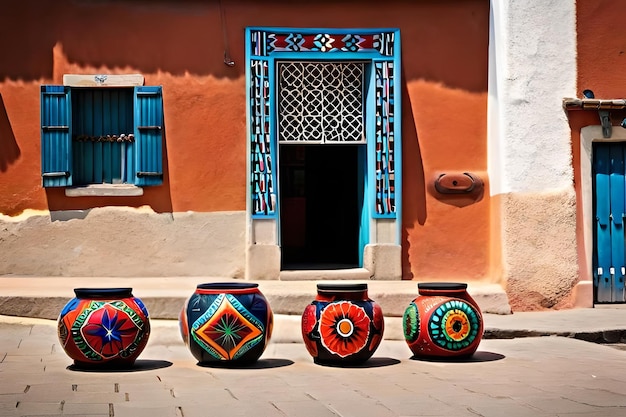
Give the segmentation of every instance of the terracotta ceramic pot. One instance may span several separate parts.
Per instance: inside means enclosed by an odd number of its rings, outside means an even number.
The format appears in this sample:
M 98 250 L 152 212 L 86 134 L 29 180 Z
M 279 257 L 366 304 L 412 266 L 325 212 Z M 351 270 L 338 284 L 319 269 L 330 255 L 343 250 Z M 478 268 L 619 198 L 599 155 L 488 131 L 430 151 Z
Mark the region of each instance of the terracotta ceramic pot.
M 118 368 L 131 367 L 146 345 L 150 334 L 150 325 L 147 309 L 139 298 L 133 296 L 131 288 L 74 288 L 75 297 L 65 305 L 58 319 L 58 336 L 64 350 L 78 367 L 95 368 Z
M 229 365 L 245 365 L 257 361 L 264 351 L 271 337 L 273 322 L 273 313 L 267 300 L 258 288 L 258 284 L 246 282 L 233 282 L 231 283 L 207 283 L 198 285 L 195 291 L 186 302 L 181 312 L 179 321 L 182 338 L 194 357 L 202 364 Z
M 367 361 L 373 354 L 382 340 L 384 329 L 383 313 L 379 305 L 368 297 L 367 284 L 336 283 L 322 283 L 317 285 L 317 295 L 315 299 L 304 311 L 302 317 L 302 333 L 306 348 L 313 358 L 315 363 L 324 364 L 357 364 Z
M 483 320 L 481 311 L 476 303 L 467 292 L 467 283 L 418 283 L 419 296 L 412 301 L 406 309 L 403 318 L 403 330 L 407 344 L 416 357 L 467 357 L 472 355 L 476 350 L 483 336 Z

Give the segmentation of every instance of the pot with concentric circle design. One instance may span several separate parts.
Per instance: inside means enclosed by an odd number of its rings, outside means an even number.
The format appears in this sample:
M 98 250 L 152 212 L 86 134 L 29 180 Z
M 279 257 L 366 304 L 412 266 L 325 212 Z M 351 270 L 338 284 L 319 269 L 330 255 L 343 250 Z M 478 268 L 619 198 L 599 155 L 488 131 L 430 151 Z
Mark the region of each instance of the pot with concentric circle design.
M 384 322 L 382 310 L 379 305 L 368 297 L 368 288 L 366 283 L 319 283 L 317 287 L 317 295 L 314 301 L 307 306 L 302 316 L 302 333 L 306 348 L 313 358 L 314 362 L 320 364 L 357 364 L 367 361 L 373 354 L 382 340 L 384 329 Z
M 467 283 L 418 283 L 419 296 L 412 301 L 405 310 L 403 317 L 403 329 L 405 340 L 415 357 L 468 357 L 475 353 L 483 335 L 483 321 L 482 314 L 478 305 L 467 292 Z
M 61 345 L 68 356 L 74 360 L 74 365 L 79 368 L 103 369 L 132 367 L 135 361 L 147 344 L 150 332 L 150 324 L 146 307 L 141 300 L 132 294 L 132 288 L 74 288 L 75 297 L 68 302 L 60 313 L 57 324 L 58 335 Z

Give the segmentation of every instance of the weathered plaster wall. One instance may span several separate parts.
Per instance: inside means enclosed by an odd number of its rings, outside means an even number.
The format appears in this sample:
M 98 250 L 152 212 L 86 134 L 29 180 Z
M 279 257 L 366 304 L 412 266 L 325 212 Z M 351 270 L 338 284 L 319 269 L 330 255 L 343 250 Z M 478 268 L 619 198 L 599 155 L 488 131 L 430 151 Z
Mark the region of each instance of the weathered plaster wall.
M 497 34 L 492 39 L 490 58 L 489 116 L 489 171 L 494 219 L 499 217 L 500 231 L 502 276 L 514 309 L 526 309 L 555 306 L 567 296 L 578 279 L 572 154 L 567 117 L 562 108 L 562 98 L 574 95 L 576 88 L 576 18 L 574 1 L 554 2 L 533 0 L 524 2 L 509 1 L 492 3 L 492 33 Z
M 337 27 L 397 27 L 401 29 L 402 49 L 403 146 L 404 150 L 403 278 L 412 279 L 490 280 L 490 205 L 486 137 L 489 4 L 483 0 L 430 0 L 351 3 L 347 2 L 223 1 L 227 26 L 222 26 L 217 2 L 193 0 L 148 2 L 136 0 L 80 2 L 65 0 L 33 3 L 6 0 L 0 19 L 0 134 L 0 213 L 13 217 L 29 209 L 48 211 L 85 210 L 96 207 L 130 207 L 138 211 L 122 220 L 133 230 L 145 206 L 160 214 L 194 211 L 193 218 L 201 213 L 244 212 L 246 191 L 246 166 L 244 30 L 245 26 Z M 63 73 L 142 73 L 147 84 L 163 85 L 166 153 L 164 186 L 145 189 L 145 196 L 120 198 L 91 197 L 67 198 L 61 190 L 41 189 L 39 135 L 39 85 L 62 82 Z M 486 181 L 483 195 L 457 199 L 445 198 L 432 192 L 433 181 L 440 173 L 470 171 Z M 12 274 L 30 271 L 28 263 L 14 260 Z M 225 44 L 222 28 L 226 35 L 226 47 L 236 66 L 230 68 L 223 64 Z M 20 239 L 12 241 L 14 251 L 33 243 Z M 204 229 L 185 228 L 192 242 Z M 139 263 L 149 262 L 138 247 L 134 254 Z M 46 254 L 42 254 L 40 273 L 45 274 Z M 162 261 L 161 274 L 169 273 L 168 261 Z M 72 222 L 52 222 L 59 228 L 67 228 Z M 34 225 L 38 231 L 41 224 L 24 221 L 24 227 Z M 69 251 L 79 246 L 79 241 L 65 246 Z M 215 246 L 204 240 L 204 252 Z M 231 275 L 233 268 L 226 267 L 220 273 Z M 160 225 L 159 216 L 148 217 Z M 201 273 L 192 266 L 187 273 Z M 83 251 L 81 261 L 90 262 Z M 59 273 L 51 267 L 48 274 Z
M 575 195 L 572 189 L 568 192 L 548 192 L 533 194 L 519 194 L 511 193 L 498 196 L 498 201 L 504 214 L 502 227 L 503 233 L 502 247 L 505 271 L 510 271 L 507 275 L 507 292 L 512 307 L 518 309 L 553 308 L 569 297 L 572 288 L 578 277 L 578 270 L 575 232 L 576 228 L 575 215 Z
M 151 206 L 156 212 L 245 210 L 245 83 L 241 67 L 231 71 L 222 62 L 221 52 L 212 47 L 201 48 L 201 44 L 222 43 L 216 4 L 203 5 L 197 2 L 181 2 L 175 7 L 163 2 L 156 6 L 134 1 L 73 2 L 68 0 L 55 3 L 41 2 L 41 8 L 16 1 L 6 7 L 13 13 L 0 16 L 3 37 L 0 44 L 3 57 L 0 73 L 0 91 L 8 121 L 4 129 L 11 132 L 1 146 L 16 150 L 20 156 L 5 162 L 6 168 L 0 171 L 0 195 L 6 196 L 0 204 L 0 213 L 15 215 L 28 208 L 53 211 L 108 206 Z M 61 84 L 65 73 L 140 73 L 145 75 L 145 85 L 163 85 L 166 153 L 164 186 L 145 189 L 145 196 L 137 198 L 66 198 L 62 189 L 42 189 L 40 173 L 39 86 L 43 84 Z M 24 35 L 9 42 L 10 33 Z M 199 43 L 191 42 L 205 36 L 207 40 Z
M 241 212 L 196 213 L 187 212 L 171 213 L 157 213 L 146 207 L 138 209 L 110 207 L 87 210 L 47 212 L 26 212 L 19 218 L 0 217 L 0 275 L 127 277 L 157 276 L 212 276 L 243 277 L 245 214 Z
M 490 279 L 489 274 L 489 180 L 486 170 L 487 153 L 486 140 L 486 92 L 474 92 L 423 81 L 408 81 L 412 120 L 417 128 L 416 142 L 411 141 L 411 135 L 404 135 L 405 167 L 404 222 L 407 229 L 405 246 L 411 277 L 418 280 L 432 279 L 443 280 L 481 280 Z M 482 180 L 485 187 L 478 193 L 449 195 L 437 193 L 433 182 L 442 174 L 459 173 L 468 172 Z

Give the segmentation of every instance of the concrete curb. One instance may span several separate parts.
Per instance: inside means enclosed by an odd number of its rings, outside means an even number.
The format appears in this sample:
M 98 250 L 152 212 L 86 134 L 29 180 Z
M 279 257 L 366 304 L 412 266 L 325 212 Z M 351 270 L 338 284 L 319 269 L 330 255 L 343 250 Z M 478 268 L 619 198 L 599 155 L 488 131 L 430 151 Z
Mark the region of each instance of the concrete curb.
M 131 287 L 135 296 L 141 298 L 153 319 L 177 320 L 180 312 L 185 302 L 195 289 L 198 283 L 207 282 L 230 282 L 234 279 L 192 277 L 172 278 L 91 278 L 24 277 L 16 278 L 0 277 L 0 288 L 4 288 L 0 300 L 0 315 L 55 319 L 64 306 L 74 295 L 73 288 L 82 287 Z M 285 315 L 300 315 L 317 294 L 316 281 L 258 281 L 259 288 L 268 300 L 274 313 Z M 402 317 L 407 306 L 418 294 L 417 281 L 367 281 L 369 297 L 380 305 L 386 317 Z M 477 284 L 468 286 L 468 292 L 475 300 L 483 313 L 504 314 L 512 314 L 506 293 L 499 284 Z
M 618 328 L 580 331 L 550 330 L 539 330 L 516 328 L 505 328 L 488 326 L 494 315 L 485 314 L 485 327 L 483 339 L 509 339 L 535 337 L 566 337 L 599 344 L 607 344 L 626 343 L 626 324 Z M 275 343 L 302 343 L 301 328 L 301 316 L 287 315 L 276 314 L 274 318 L 274 326 L 271 341 Z M 152 331 L 149 341 L 153 345 L 170 346 L 183 344 L 177 320 L 150 319 Z M 8 316 L 0 315 L 0 325 L 32 327 L 37 326 L 47 326 L 56 327 L 56 320 L 36 318 Z M 384 340 L 403 341 L 402 317 L 384 317 L 385 323 Z

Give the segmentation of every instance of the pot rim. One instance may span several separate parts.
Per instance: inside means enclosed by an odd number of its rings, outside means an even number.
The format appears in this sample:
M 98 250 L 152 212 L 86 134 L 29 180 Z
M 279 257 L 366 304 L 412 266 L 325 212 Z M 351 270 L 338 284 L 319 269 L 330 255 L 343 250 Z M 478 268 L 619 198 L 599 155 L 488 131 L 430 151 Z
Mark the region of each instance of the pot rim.
M 100 288 L 92 287 L 82 287 L 78 288 L 74 288 L 74 292 L 77 298 L 122 298 L 133 297 L 132 293 L 133 289 L 129 287 L 104 287 Z
M 423 283 L 418 283 L 418 289 L 429 290 L 438 290 L 451 291 L 466 290 L 468 285 L 466 283 L 452 282 L 427 282 Z
M 367 291 L 368 287 L 367 283 L 317 283 L 317 291 L 330 292 L 352 292 Z
M 215 291 L 226 290 L 224 291 L 233 290 L 242 290 L 258 288 L 258 283 L 246 282 L 212 282 L 208 283 L 202 283 L 197 285 L 197 289 L 204 290 L 211 290 Z

